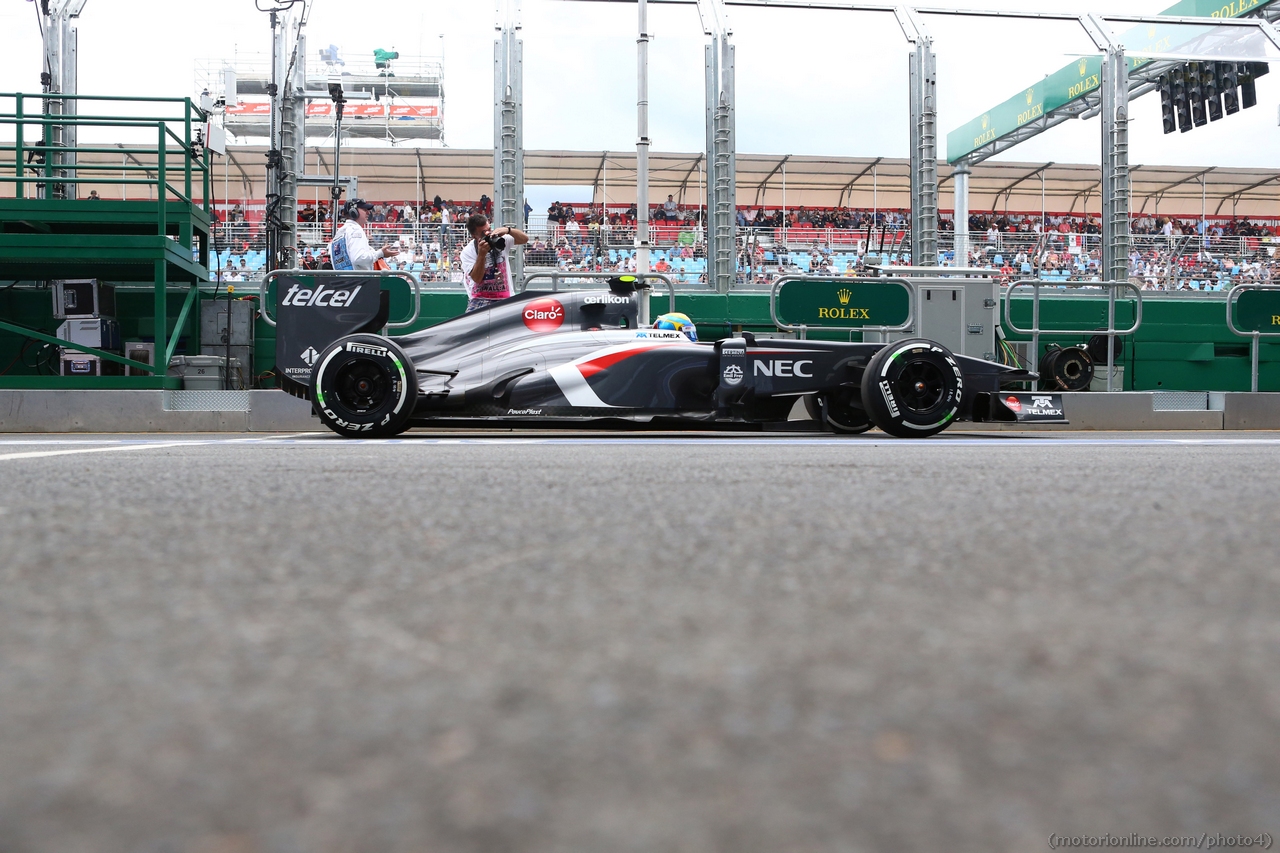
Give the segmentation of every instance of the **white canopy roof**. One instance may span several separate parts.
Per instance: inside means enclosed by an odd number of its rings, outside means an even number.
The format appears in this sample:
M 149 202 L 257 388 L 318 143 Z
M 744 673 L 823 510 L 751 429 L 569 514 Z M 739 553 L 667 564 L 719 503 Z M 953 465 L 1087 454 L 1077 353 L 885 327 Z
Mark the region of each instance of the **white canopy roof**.
M 742 154 L 737 157 L 738 204 L 777 208 L 787 206 L 907 209 L 910 205 L 909 163 L 906 159 Z M 358 177 L 360 195 L 371 200 L 428 200 L 434 197 L 472 201 L 492 192 L 493 152 L 439 148 L 379 148 L 350 146 L 342 151 L 341 172 Z M 1280 169 L 1157 166 L 1141 164 L 1131 167 L 1134 214 L 1199 216 L 1203 202 L 1208 214 L 1280 219 Z M 970 181 L 970 210 L 1040 212 L 1043 176 L 1044 208 L 1051 212 L 1099 213 L 1100 168 L 1092 164 L 1029 163 L 988 160 L 974 166 Z M 573 185 L 594 187 L 594 203 L 629 204 L 635 200 L 635 152 L 563 151 L 538 150 L 525 154 L 525 185 Z M 650 155 L 650 202 L 659 203 L 670 193 L 687 205 L 699 205 L 705 197 L 701 153 L 656 152 Z M 227 156 L 215 158 L 218 198 L 261 199 L 265 191 L 265 148 L 260 146 L 230 147 Z M 331 173 L 332 147 L 307 146 L 305 172 L 311 175 Z M 952 209 L 952 168 L 940 162 L 941 209 Z M 324 188 L 303 187 L 300 201 L 328 198 Z M 94 155 L 108 163 L 115 154 Z M 133 156 L 121 145 L 121 158 Z

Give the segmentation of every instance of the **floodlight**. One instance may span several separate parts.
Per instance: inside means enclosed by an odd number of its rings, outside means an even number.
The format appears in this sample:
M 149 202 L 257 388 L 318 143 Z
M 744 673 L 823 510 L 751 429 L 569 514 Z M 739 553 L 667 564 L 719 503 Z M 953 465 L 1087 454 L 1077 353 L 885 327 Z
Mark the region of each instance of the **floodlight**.
M 335 103 L 343 103 L 345 100 L 342 81 L 340 76 L 335 72 L 328 75 L 328 91 L 331 98 Z

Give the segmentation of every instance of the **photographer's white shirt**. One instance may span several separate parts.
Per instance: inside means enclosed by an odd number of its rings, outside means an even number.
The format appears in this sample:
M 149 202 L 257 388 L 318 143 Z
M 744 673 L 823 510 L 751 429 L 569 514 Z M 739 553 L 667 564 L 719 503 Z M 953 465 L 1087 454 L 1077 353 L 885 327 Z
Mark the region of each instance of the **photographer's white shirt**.
M 505 247 L 495 262 L 491 252 L 486 259 L 482 283 L 477 284 L 469 274 L 476 263 L 477 253 L 475 239 L 470 240 L 462 250 L 460 258 L 460 265 L 463 272 L 463 282 L 469 298 L 498 299 L 508 298 L 513 294 L 510 260 L 510 252 L 515 244 L 515 237 L 509 234 L 503 237 Z

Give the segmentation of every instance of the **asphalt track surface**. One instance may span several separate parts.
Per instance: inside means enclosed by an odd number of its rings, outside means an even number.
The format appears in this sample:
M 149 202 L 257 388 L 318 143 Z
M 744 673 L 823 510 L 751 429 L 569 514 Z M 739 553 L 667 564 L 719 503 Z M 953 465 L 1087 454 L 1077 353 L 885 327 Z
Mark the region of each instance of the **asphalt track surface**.
M 1046 850 L 1050 835 L 1161 836 L 1280 833 L 1280 435 L 951 434 L 920 442 L 804 436 L 412 434 L 397 442 L 345 442 L 332 437 L 7 436 L 0 439 L 0 852 L 393 853 L 616 851 L 759 853 Z

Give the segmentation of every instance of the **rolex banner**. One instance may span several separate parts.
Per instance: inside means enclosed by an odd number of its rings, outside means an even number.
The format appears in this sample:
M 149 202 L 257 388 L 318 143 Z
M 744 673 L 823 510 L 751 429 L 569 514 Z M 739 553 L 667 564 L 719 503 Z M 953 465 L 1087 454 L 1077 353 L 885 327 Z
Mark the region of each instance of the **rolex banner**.
M 280 276 L 274 282 L 276 309 L 276 369 L 279 376 L 305 386 L 309 384 L 312 369 L 321 352 L 334 341 L 347 335 L 365 331 L 379 332 L 386 320 L 381 282 L 378 277 Z
M 798 280 L 784 282 L 780 287 L 777 299 L 777 314 L 782 323 L 790 325 L 803 325 L 815 328 L 830 327 L 897 326 L 906 322 L 910 313 L 910 296 L 906 283 L 896 279 L 868 279 L 850 278 L 842 281 Z

